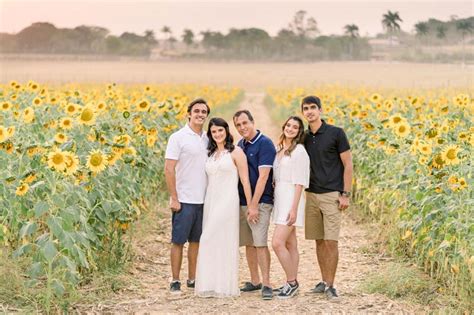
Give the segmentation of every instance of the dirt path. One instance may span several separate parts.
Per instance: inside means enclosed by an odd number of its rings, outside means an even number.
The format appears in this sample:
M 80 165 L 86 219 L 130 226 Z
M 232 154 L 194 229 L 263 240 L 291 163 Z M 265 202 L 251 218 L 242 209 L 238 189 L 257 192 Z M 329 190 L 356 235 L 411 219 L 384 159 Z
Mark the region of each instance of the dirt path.
M 315 257 L 315 242 L 305 240 L 303 228 L 297 231 L 300 255 L 299 278 L 301 286 L 298 296 L 288 300 L 263 301 L 258 293 L 246 293 L 237 298 L 217 299 L 206 299 L 194 297 L 193 291 L 184 286 L 182 295 L 177 296 L 169 294 L 170 268 L 169 258 L 170 214 L 167 209 L 162 209 L 152 215 L 152 219 L 156 221 L 156 225 L 134 244 L 135 258 L 130 272 L 135 280 L 128 287 L 109 300 L 95 305 L 79 307 L 78 311 L 95 312 L 131 312 L 142 313 L 159 312 L 214 313 L 231 312 L 288 313 L 326 313 L 341 312 L 348 313 L 375 312 L 410 313 L 423 311 L 422 307 L 393 301 L 383 295 L 362 293 L 356 288 L 367 274 L 373 273 L 387 263 L 387 258 L 364 253 L 364 249 L 370 244 L 365 231 L 346 214 L 344 217 L 340 242 L 340 261 L 336 278 L 336 286 L 341 297 L 340 303 L 329 303 L 323 295 L 316 295 L 308 292 L 320 280 L 319 271 Z M 279 133 L 279 128 L 270 122 L 267 110 L 263 105 L 263 93 L 249 93 L 239 107 L 249 109 L 253 113 L 258 128 L 275 140 Z M 274 287 L 282 285 L 285 280 L 284 273 L 272 250 L 271 279 Z M 250 279 L 243 249 L 240 249 L 240 278 L 242 282 Z M 185 281 L 187 273 L 187 261 L 184 257 L 181 279 Z M 272 226 L 270 236 L 274 232 Z

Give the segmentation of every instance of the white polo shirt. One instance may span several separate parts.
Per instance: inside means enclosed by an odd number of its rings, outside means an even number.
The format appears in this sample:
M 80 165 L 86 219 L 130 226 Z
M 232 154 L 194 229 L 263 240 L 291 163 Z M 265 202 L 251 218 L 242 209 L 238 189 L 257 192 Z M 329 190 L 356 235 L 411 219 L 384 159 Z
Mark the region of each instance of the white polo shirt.
M 208 139 L 204 130 L 201 135 L 194 132 L 187 123 L 184 127 L 171 135 L 168 141 L 165 157 L 164 159 L 177 160 L 176 173 L 176 186 L 179 202 L 193 204 L 203 204 L 204 200 L 207 183 L 207 178 L 205 170 L 205 166 L 207 158 L 207 153 Z

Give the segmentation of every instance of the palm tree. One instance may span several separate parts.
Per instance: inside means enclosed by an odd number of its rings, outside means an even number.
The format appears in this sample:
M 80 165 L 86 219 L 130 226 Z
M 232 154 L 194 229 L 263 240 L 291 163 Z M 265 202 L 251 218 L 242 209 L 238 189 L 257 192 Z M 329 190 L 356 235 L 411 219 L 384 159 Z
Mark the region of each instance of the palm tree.
M 462 20 L 458 22 L 457 21 L 456 28 L 459 32 L 460 31 L 462 38 L 462 63 L 464 66 L 465 62 L 465 35 L 472 32 L 473 28 L 472 24 L 467 20 Z
M 402 19 L 400 17 L 398 12 L 391 12 L 390 10 L 385 14 L 383 16 L 382 23 L 383 27 L 387 32 L 390 38 L 390 46 L 392 46 L 392 35 L 396 32 L 400 30 L 400 24 L 398 24 L 398 22 L 402 22 Z
M 349 24 L 344 27 L 345 33 L 347 35 L 351 37 L 351 38 L 355 38 L 359 36 L 359 27 L 357 25 L 353 24 Z
M 353 47 L 354 41 L 359 35 L 359 28 L 357 25 L 353 24 L 349 24 L 344 27 L 344 33 L 348 36 L 350 37 L 350 47 L 349 45 L 350 50 L 349 52 L 351 56 L 352 59 L 353 57 Z
M 163 26 L 163 29 L 162 27 L 161 32 L 167 36 L 167 40 L 169 44 L 170 40 L 172 33 L 171 28 L 167 26 Z

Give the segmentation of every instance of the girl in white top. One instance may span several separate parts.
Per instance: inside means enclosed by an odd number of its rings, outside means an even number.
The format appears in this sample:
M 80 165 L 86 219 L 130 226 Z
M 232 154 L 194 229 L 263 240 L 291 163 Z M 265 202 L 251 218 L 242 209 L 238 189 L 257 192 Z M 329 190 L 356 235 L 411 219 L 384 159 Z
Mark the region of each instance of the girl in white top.
M 274 174 L 274 205 L 272 221 L 276 226 L 274 232 L 272 243 L 273 248 L 287 276 L 287 282 L 280 290 L 277 298 L 288 298 L 293 296 L 297 292 L 299 285 L 297 281 L 297 271 L 299 260 L 299 255 L 297 247 L 296 226 L 301 227 L 304 223 L 304 219 L 305 197 L 302 191 L 309 186 L 310 166 L 309 157 L 303 145 L 304 129 L 303 121 L 298 116 L 290 116 L 282 127 L 282 133 L 277 148 L 277 155 L 273 166 Z

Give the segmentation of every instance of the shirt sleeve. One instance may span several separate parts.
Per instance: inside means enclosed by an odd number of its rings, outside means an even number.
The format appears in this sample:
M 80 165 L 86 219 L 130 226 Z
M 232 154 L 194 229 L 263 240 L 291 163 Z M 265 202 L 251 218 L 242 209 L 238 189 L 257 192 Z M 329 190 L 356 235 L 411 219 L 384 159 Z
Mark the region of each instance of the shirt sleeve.
M 258 166 L 259 167 L 268 167 L 272 168 L 276 155 L 276 150 L 272 142 L 270 140 L 263 143 L 262 142 L 262 146 L 259 151 Z
M 165 159 L 175 160 L 179 160 L 180 155 L 181 151 L 180 148 L 176 134 L 172 134 L 169 139 L 168 142 L 165 155 Z
M 351 149 L 350 148 L 349 142 L 343 129 L 339 129 L 339 132 L 337 138 L 337 147 L 338 153 L 342 153 Z
M 292 153 L 291 158 L 291 176 L 292 184 L 297 185 L 301 185 L 305 188 L 309 188 L 310 166 L 310 162 L 309 157 L 306 151 L 302 145 L 298 145 Z

